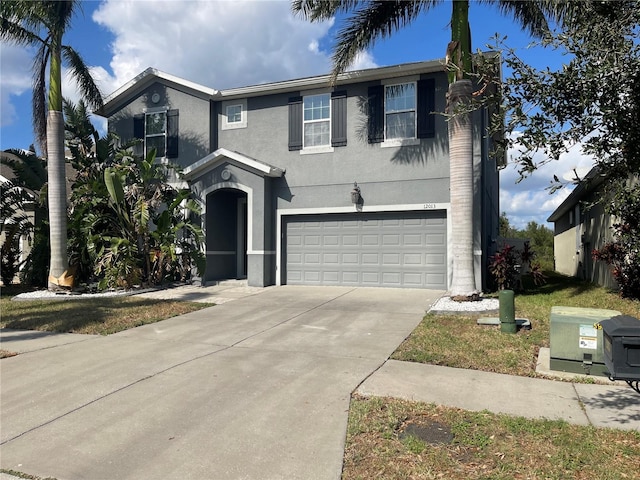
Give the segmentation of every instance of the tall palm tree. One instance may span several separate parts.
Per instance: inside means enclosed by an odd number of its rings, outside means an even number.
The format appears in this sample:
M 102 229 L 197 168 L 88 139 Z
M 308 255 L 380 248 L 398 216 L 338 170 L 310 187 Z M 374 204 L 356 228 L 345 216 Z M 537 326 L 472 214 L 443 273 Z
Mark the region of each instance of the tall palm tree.
M 378 39 L 388 37 L 444 1 L 439 0 L 404 1 L 400 0 L 378 1 L 374 0 L 292 0 L 292 10 L 313 22 L 331 19 L 338 14 L 348 15 L 337 37 L 333 57 L 332 79 L 349 67 L 358 53 L 372 46 Z M 449 121 L 450 187 L 453 266 L 450 294 L 468 296 L 477 290 L 474 273 L 473 244 L 473 186 L 472 125 L 468 114 L 455 114 Z M 467 75 L 471 72 L 471 38 L 468 18 L 469 0 L 452 0 L 451 41 L 447 47 L 446 54 L 449 74 L 448 113 L 459 111 L 461 106 L 470 102 L 473 87 Z M 536 37 L 548 32 L 547 17 L 560 18 L 562 9 L 560 3 L 552 0 L 525 1 L 509 0 L 478 0 L 478 3 L 494 5 L 503 13 L 511 15 L 521 26 Z
M 61 285 L 70 286 L 68 277 L 66 190 L 64 136 L 64 124 L 62 108 L 62 65 L 64 60 L 78 84 L 82 95 L 93 109 L 102 107 L 102 96 L 81 56 L 70 47 L 62 44 L 64 34 L 69 29 L 73 16 L 81 7 L 80 0 L 26 1 L 3 0 L 0 4 L 0 39 L 21 46 L 36 47 L 33 68 L 33 122 L 37 141 L 47 160 L 48 184 L 48 201 L 50 232 L 51 256 L 49 274 L 49 288 L 54 289 Z

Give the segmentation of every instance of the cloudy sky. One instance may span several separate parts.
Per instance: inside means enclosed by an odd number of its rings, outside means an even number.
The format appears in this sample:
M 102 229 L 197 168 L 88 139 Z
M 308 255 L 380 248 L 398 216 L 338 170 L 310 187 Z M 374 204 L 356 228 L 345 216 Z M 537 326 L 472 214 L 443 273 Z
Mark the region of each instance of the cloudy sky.
M 340 20 L 311 24 L 292 14 L 289 1 L 191 0 L 105 0 L 83 2 L 82 13 L 75 18 L 65 42 L 79 51 L 93 72 L 104 94 L 108 95 L 148 67 L 154 68 L 212 88 L 222 89 L 328 73 L 331 65 L 331 51 L 334 35 L 340 27 Z M 31 60 L 34 52 L 2 43 L 0 47 L 0 149 L 27 148 L 33 141 L 31 122 Z M 501 172 L 501 210 L 506 212 L 512 224 L 521 228 L 529 221 L 543 222 L 569 193 L 566 188 L 551 196 L 546 189 L 554 174 L 560 177 L 574 169 L 590 163 L 573 150 L 560 162 L 549 164 L 518 184 L 516 169 L 510 166 Z M 370 51 L 362 53 L 354 68 L 366 68 L 442 58 L 449 36 L 450 2 L 445 3 L 389 39 L 378 41 Z M 485 47 L 496 33 L 507 35 L 509 45 L 518 49 L 519 54 L 536 67 L 560 65 L 561 58 L 551 53 L 526 49 L 530 39 L 493 8 L 472 3 L 470 14 L 475 49 Z M 65 97 L 77 99 L 74 86 L 68 83 L 63 88 Z M 104 121 L 98 118 L 95 123 L 104 129 Z

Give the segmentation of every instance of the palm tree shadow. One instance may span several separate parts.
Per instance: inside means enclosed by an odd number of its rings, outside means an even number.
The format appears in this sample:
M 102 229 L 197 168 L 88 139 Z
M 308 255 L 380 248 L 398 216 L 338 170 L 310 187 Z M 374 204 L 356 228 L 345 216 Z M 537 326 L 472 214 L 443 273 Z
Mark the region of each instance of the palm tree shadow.
M 398 165 L 416 165 L 425 166 L 429 163 L 441 158 L 447 154 L 448 148 L 448 141 L 446 123 L 445 117 L 438 112 L 431 112 L 432 115 L 436 116 L 435 134 L 433 138 L 421 139 L 418 145 L 405 145 L 400 148 L 398 147 L 390 159 L 391 163 Z M 359 118 L 359 122 L 356 128 L 356 137 L 361 144 L 372 146 L 369 142 L 369 128 L 368 121 L 369 113 L 368 98 L 365 96 L 359 96 L 357 100 L 357 105 L 360 112 Z

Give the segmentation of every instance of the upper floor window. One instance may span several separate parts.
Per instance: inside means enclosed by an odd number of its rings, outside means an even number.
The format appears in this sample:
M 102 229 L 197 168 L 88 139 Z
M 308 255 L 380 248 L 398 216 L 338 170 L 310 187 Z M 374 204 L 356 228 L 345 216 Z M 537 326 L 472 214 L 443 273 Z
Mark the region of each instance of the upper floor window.
M 385 86 L 385 140 L 394 139 L 411 139 L 416 138 L 416 83 L 404 83 L 403 84 L 389 85 Z
M 178 157 L 178 126 L 179 114 L 178 110 L 169 110 L 165 108 L 148 109 L 145 113 L 134 116 L 134 137 L 143 140 L 143 151 L 138 153 L 146 156 L 154 147 L 156 150 L 156 158 L 174 158 Z
M 221 130 L 227 130 L 247 128 L 247 99 L 241 99 L 239 100 L 233 100 L 222 102 L 222 119 Z
M 145 113 L 145 155 L 154 148 L 156 149 L 156 157 L 159 158 L 165 157 L 166 149 L 166 128 L 167 124 L 166 119 L 166 111 L 161 112 Z
M 307 153 L 313 154 L 333 151 L 333 147 L 347 146 L 347 98 L 346 91 L 337 91 L 339 92 L 313 94 L 302 97 L 289 97 L 289 138 L 288 147 L 290 151 L 299 150 L 302 154 Z
M 328 93 L 319 95 L 305 96 L 303 100 L 303 127 L 304 131 L 303 138 L 304 141 L 303 148 L 322 146 L 328 146 L 330 143 L 330 97 Z
M 227 123 L 230 124 L 238 123 L 242 122 L 242 105 L 231 105 L 227 106 L 226 111 Z
M 372 85 L 368 88 L 368 97 L 366 105 L 367 113 L 368 143 L 381 143 L 382 147 L 389 146 L 416 145 L 421 138 L 435 137 L 435 117 L 433 113 L 435 109 L 435 78 L 426 78 L 396 83 Z

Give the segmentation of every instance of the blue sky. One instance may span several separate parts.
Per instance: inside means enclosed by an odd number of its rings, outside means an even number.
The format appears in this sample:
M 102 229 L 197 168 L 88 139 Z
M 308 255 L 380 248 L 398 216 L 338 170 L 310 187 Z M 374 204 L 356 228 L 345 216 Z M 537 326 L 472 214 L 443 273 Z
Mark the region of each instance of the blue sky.
M 104 94 L 108 95 L 146 68 L 151 67 L 217 89 L 229 88 L 327 73 L 330 68 L 330 56 L 334 33 L 340 26 L 340 21 L 311 24 L 291 15 L 288 1 L 140 0 L 83 1 L 83 13 L 76 17 L 64 42 L 73 46 L 91 67 Z M 31 121 L 31 51 L 2 43 L 0 53 L 0 149 L 29 147 L 33 140 Z M 450 1 L 445 1 L 411 25 L 387 39 L 378 41 L 371 50 L 362 54 L 355 67 L 363 68 L 442 58 L 449 39 Z M 549 165 L 518 184 L 516 170 L 508 166 L 501 174 L 501 210 L 506 212 L 512 223 L 521 228 L 530 220 L 542 223 L 568 193 L 565 189 L 550 197 L 545 188 L 554 174 L 559 176 L 588 162 L 573 151 L 561 161 Z M 496 33 L 507 36 L 509 46 L 517 49 L 522 58 L 537 67 L 557 67 L 563 60 L 557 53 L 526 48 L 531 39 L 509 19 L 502 16 L 496 8 L 472 2 L 470 10 L 471 30 L 475 49 L 484 49 Z M 62 87 L 66 97 L 78 99 L 73 85 L 67 83 Z M 95 124 L 104 130 L 104 120 L 97 118 Z

